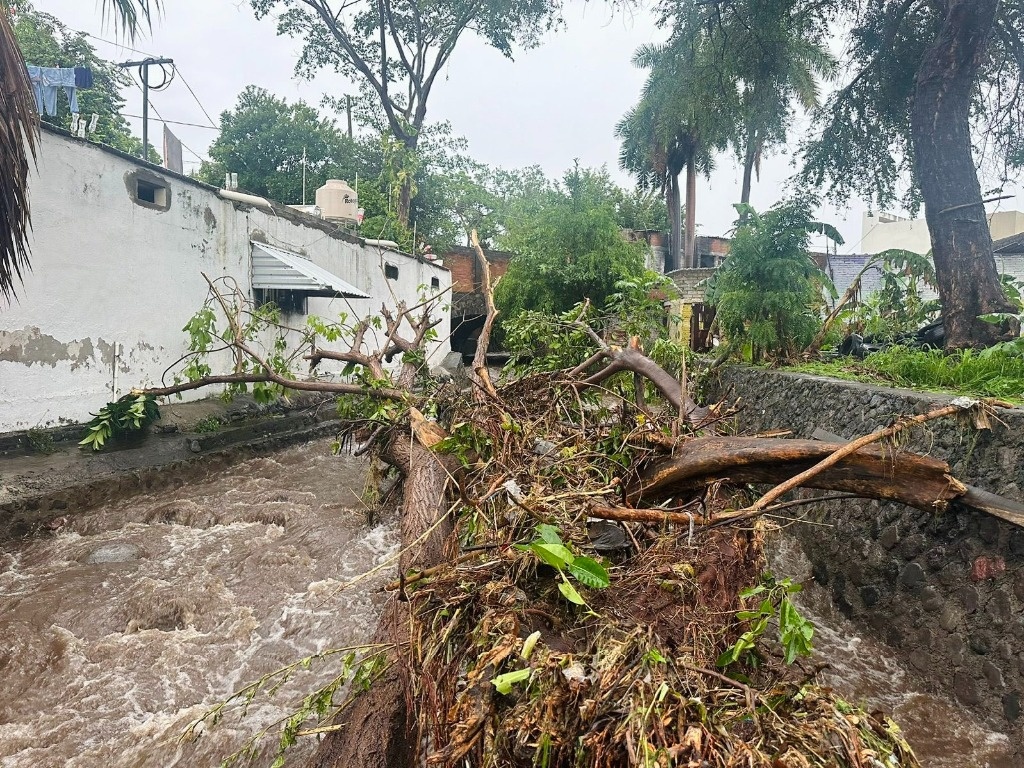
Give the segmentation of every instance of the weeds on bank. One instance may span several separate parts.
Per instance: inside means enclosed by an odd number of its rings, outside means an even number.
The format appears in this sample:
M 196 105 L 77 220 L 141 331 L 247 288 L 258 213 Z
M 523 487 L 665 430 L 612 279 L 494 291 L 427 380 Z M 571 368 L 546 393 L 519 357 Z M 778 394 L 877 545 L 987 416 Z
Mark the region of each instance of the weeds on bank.
M 820 375 L 926 390 L 948 390 L 961 394 L 1024 401 L 1024 339 L 980 350 L 963 350 L 947 354 L 940 350 L 917 350 L 896 346 L 874 353 L 860 361 L 848 360 L 809 363 L 792 367 L 792 370 Z

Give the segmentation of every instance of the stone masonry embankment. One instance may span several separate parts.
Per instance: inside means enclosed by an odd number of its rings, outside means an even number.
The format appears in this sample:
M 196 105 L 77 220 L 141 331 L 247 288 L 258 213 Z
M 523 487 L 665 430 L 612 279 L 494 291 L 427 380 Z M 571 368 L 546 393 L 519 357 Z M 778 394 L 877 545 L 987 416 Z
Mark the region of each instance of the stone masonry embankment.
M 789 527 L 811 562 L 815 579 L 829 589 L 838 607 L 896 650 L 924 679 L 1013 736 L 1024 758 L 1024 718 L 1020 717 L 1024 690 L 1024 530 L 988 515 L 955 505 L 943 512 L 930 513 L 891 503 L 843 500 L 815 505 L 807 516 L 822 525 L 798 525 Z M 901 415 L 922 413 L 949 402 L 949 397 L 797 374 L 738 366 L 723 369 L 710 384 L 712 399 L 742 400 L 736 427 L 745 434 L 787 428 L 797 437 L 811 438 L 818 429 L 849 440 L 889 424 Z M 930 422 L 900 441 L 907 449 L 948 461 L 956 477 L 971 485 L 1021 501 L 1024 484 L 1024 409 L 1001 411 L 991 431 L 977 431 L 957 419 Z

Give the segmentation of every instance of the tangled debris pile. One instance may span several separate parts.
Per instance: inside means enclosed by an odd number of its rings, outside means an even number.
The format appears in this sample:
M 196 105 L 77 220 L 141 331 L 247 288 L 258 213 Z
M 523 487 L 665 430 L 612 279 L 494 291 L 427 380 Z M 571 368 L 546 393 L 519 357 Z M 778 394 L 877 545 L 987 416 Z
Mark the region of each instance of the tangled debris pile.
M 409 619 L 392 663 L 401 666 L 415 731 L 407 736 L 428 765 L 449 766 L 668 766 L 910 766 L 918 764 L 896 726 L 887 717 L 857 711 L 782 662 L 783 650 L 773 642 L 741 647 L 755 627 L 794 623 L 775 616 L 780 603 L 793 609 L 773 581 L 762 582 L 764 520 L 712 527 L 705 522 L 737 502 L 736 491 L 715 484 L 709 491 L 667 500 L 658 510 L 687 515 L 693 524 L 595 522 L 596 503 L 615 508 L 645 468 L 685 448 L 691 437 L 671 438 L 674 416 L 640 410 L 597 390 L 579 390 L 565 377 L 534 377 L 497 390 L 497 398 L 454 404 L 444 420 L 457 426 L 433 450 L 460 458 L 449 491 L 457 528 L 443 565 L 426 576 L 412 569 L 393 585 L 396 601 L 408 601 Z
M 788 598 L 799 587 L 766 574 L 762 543 L 775 515 L 807 500 L 780 501 L 782 493 L 800 487 L 899 501 L 936 513 L 956 499 L 1023 526 L 1024 507 L 957 482 L 945 463 L 901 450 L 902 433 L 937 417 L 961 417 L 985 429 L 993 407 L 967 400 L 908 418 L 846 445 L 784 439 L 780 435 L 735 437 L 715 432 L 730 416 L 725 407 L 700 408 L 691 398 L 684 368 L 675 376 L 644 353 L 636 337 L 618 347 L 582 322 L 586 308 L 567 325 L 589 348 L 574 369 L 528 375 L 498 388 L 492 384 L 483 361 L 495 312 L 491 298 L 467 392 L 425 376 L 425 345 L 433 334 L 432 301 L 383 313 L 379 349 L 368 351 L 373 326 L 368 318 L 352 325 L 311 323 L 303 344 L 287 359 L 278 343 L 272 356 L 256 349 L 257 340 L 278 321 L 212 282 L 207 335 L 193 344 L 197 361 L 225 346 L 234 352 L 234 373 L 218 375 L 190 360 L 188 382 L 144 393 L 161 396 L 212 384 L 331 392 L 343 396 L 339 409 L 354 419 L 347 438 L 397 473 L 402 546 L 399 574 L 375 633 L 363 650 L 327 651 L 320 658 L 343 658 L 341 673 L 307 697 L 282 726 L 275 768 L 285 764 L 285 750 L 301 735 L 323 737 L 312 763 L 319 768 L 399 768 L 403 766 L 731 766 L 893 768 L 918 764 L 896 725 L 883 715 L 861 712 L 812 682 L 813 675 L 790 663 L 809 650 L 814 632 Z M 363 371 L 357 382 L 295 378 L 288 365 L 305 351 L 313 367 L 328 359 Z M 244 709 L 265 690 L 276 691 L 310 657 L 249 686 L 234 697 Z M 349 350 L 323 350 L 320 339 L 349 339 Z M 776 486 L 751 504 L 749 482 Z M 227 331 L 216 334 L 212 306 L 226 314 Z M 399 354 L 402 362 L 395 372 L 383 364 Z M 478 248 L 486 285 L 491 285 L 486 261 Z M 207 716 L 214 721 L 226 713 L 223 705 Z

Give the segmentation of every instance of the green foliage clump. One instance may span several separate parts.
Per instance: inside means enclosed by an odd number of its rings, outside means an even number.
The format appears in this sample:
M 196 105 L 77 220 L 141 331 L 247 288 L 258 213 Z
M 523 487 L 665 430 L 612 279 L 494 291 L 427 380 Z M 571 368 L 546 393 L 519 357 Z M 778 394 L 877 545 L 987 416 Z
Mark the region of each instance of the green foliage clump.
M 354 182 L 357 176 L 375 178 L 380 172 L 380 149 L 367 142 L 350 139 L 333 120 L 324 117 L 314 108 L 301 101 L 291 103 L 251 84 L 239 94 L 234 109 L 225 111 L 220 115 L 220 133 L 209 149 L 210 162 L 204 162 L 197 174 L 202 181 L 220 186 L 226 171 L 238 172 L 240 186 L 249 192 L 289 204 L 302 202 L 303 163 L 305 162 L 307 201 L 312 202 L 316 189 L 333 177 Z
M 605 172 L 582 169 L 577 166 L 567 173 L 562 182 L 545 191 L 522 216 L 510 217 L 507 234 L 500 241 L 501 246 L 516 254 L 496 290 L 495 299 L 506 323 L 529 309 L 559 315 L 585 299 L 602 307 L 620 280 L 640 277 L 644 271 L 645 244 L 627 241 L 622 235 L 618 221 L 614 187 Z
M 563 541 L 556 526 L 548 524 L 541 524 L 536 527 L 537 537 L 532 543 L 515 545 L 516 549 L 533 553 L 542 562 L 556 569 L 560 578 L 558 588 L 561 594 L 571 603 L 585 607 L 587 603 L 567 577 L 567 573 L 580 583 L 590 588 L 601 589 L 608 587 L 610 582 L 607 570 L 595 560 L 589 557 L 574 554 Z
M 222 425 L 221 421 L 215 416 L 209 416 L 200 420 L 194 425 L 193 430 L 194 432 L 202 434 L 217 432 L 221 429 Z
M 857 281 L 870 269 L 881 268 L 881 287 L 851 309 L 846 318 L 846 333 L 854 332 L 880 340 L 890 340 L 916 331 L 923 325 L 935 319 L 940 309 L 938 299 L 924 300 L 921 295 L 921 287 L 936 288 L 936 279 L 931 257 L 900 249 L 890 249 L 874 256 L 868 260 L 858 276 Z
M 740 218 L 729 256 L 710 281 L 706 293 L 707 301 L 715 306 L 717 320 L 729 349 L 734 355 L 747 348 L 753 363 L 768 359 L 791 359 L 810 342 L 821 324 L 820 311 L 823 305 L 824 290 L 834 297 L 835 291 L 829 278 L 816 264 L 807 249 L 810 232 L 823 232 L 841 244 L 842 238 L 832 229 L 811 219 L 812 204 L 808 199 L 799 198 L 781 204 L 760 215 L 749 206 L 739 205 Z
M 740 662 L 756 667 L 758 663 L 757 643 L 768 629 L 772 619 L 778 619 L 779 639 L 784 651 L 784 661 L 788 664 L 793 663 L 797 656 L 808 656 L 812 652 L 813 624 L 802 616 L 793 604 L 789 596 L 801 591 L 803 586 L 793 583 L 788 577 L 777 581 L 769 572 L 763 576 L 760 584 L 742 591 L 739 596 L 745 601 L 759 596 L 761 600 L 756 609 L 739 611 L 736 616 L 738 620 L 752 622 L 750 628 L 717 659 L 718 667 L 727 667 Z
M 79 442 L 79 446 L 89 446 L 95 451 L 101 450 L 109 440 L 123 440 L 132 435 L 140 434 L 153 422 L 160 419 L 159 409 L 154 397 L 143 394 L 128 394 L 114 402 L 109 403 L 98 412 L 86 426 L 87 430 L 85 437 Z

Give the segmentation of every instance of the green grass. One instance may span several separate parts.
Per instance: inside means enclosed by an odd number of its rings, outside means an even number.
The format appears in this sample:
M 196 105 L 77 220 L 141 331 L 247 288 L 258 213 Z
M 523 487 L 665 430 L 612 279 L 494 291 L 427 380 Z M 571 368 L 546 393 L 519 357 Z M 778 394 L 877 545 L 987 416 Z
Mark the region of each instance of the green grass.
M 913 350 L 897 346 L 875 353 L 860 361 L 850 359 L 804 364 L 790 369 L 808 373 L 930 391 L 945 391 L 981 397 L 992 397 L 1021 402 L 1024 398 L 1024 341 L 998 345 L 982 351 L 968 350 L 947 354 L 937 350 Z

